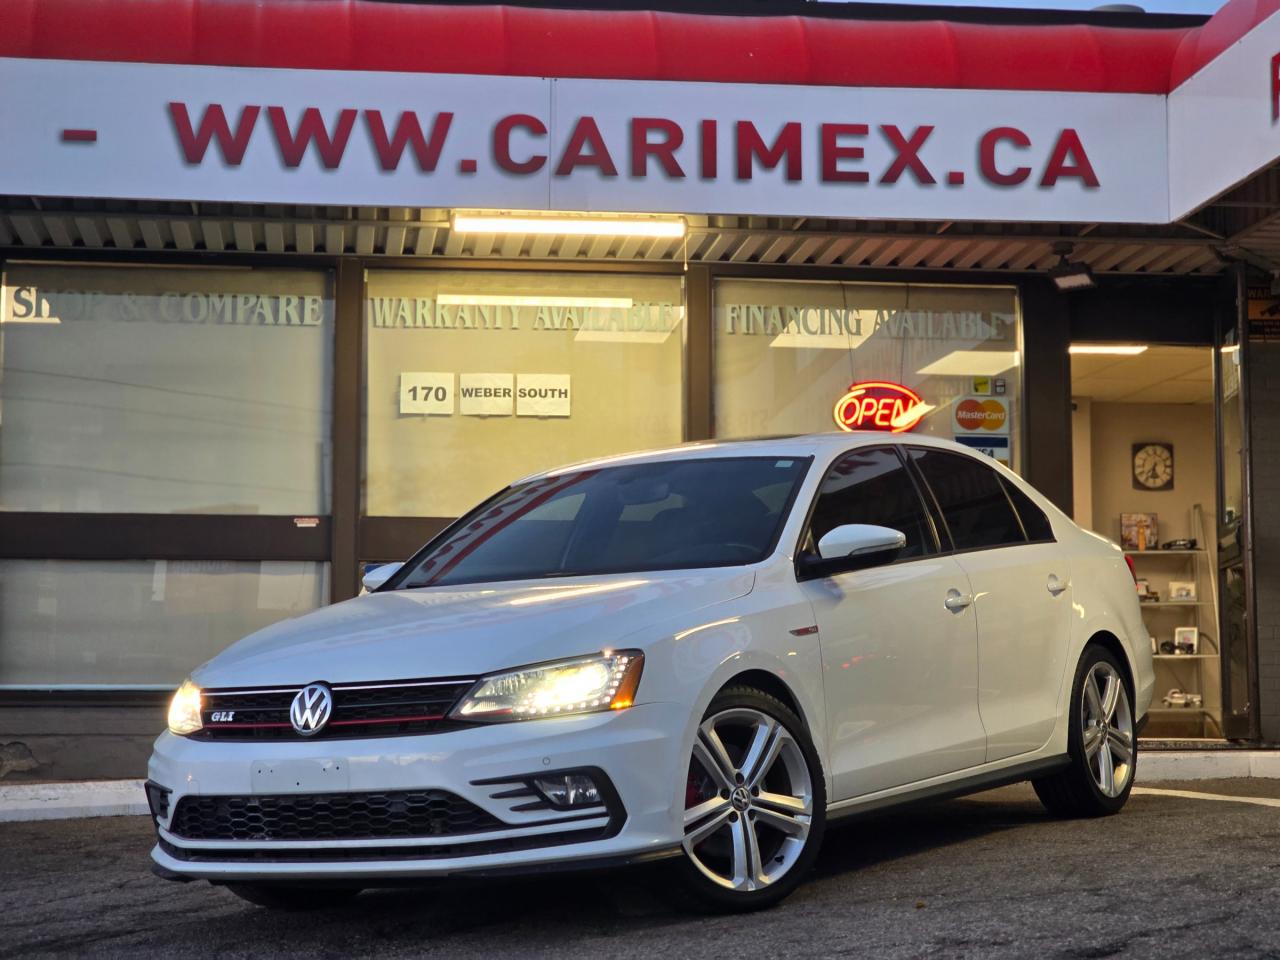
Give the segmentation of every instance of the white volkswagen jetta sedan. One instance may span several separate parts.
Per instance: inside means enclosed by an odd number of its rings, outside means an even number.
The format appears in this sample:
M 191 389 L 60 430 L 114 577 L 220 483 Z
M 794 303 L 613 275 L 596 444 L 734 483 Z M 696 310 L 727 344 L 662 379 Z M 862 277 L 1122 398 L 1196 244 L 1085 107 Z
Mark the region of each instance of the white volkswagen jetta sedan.
M 405 564 L 376 570 L 370 594 L 261 630 L 199 667 L 177 693 L 149 766 L 148 796 L 157 827 L 156 871 L 172 879 L 205 878 L 265 906 L 317 906 L 399 879 L 617 864 L 664 858 L 699 903 L 726 911 L 766 907 L 793 890 L 813 861 L 827 822 L 890 805 L 1030 779 L 1050 812 L 1070 816 L 1114 814 L 1130 795 L 1137 759 L 1136 733 L 1152 697 L 1153 668 L 1130 569 L 1118 547 L 1080 529 L 1012 472 L 949 441 L 880 434 L 832 435 L 692 445 L 571 466 L 515 482 L 445 530 Z

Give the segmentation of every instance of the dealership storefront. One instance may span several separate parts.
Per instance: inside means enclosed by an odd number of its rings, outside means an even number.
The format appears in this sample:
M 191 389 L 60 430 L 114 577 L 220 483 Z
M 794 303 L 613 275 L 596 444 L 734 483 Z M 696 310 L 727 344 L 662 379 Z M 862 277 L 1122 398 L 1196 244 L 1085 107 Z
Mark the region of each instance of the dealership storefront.
M 1276 157 L 1207 182 L 1177 123 L 1200 123 L 1195 103 L 1174 98 L 1231 59 L 1209 22 L 1095 16 L 1085 25 L 937 23 L 788 18 L 790 34 L 763 18 L 710 17 L 694 51 L 685 15 L 506 9 L 336 2 L 311 5 L 308 24 L 341 15 L 343 43 L 301 30 L 297 4 L 257 18 L 250 3 L 181 4 L 189 50 L 166 49 L 136 2 L 115 5 L 91 50 L 39 30 L 39 7 L 23 5 L 0 49 L 0 97 L 0 129 L 26 131 L 29 147 L 0 159 L 0 261 L 0 777 L 132 775 L 164 695 L 194 666 L 251 630 L 356 594 L 364 565 L 402 558 L 481 498 L 517 477 L 566 461 L 706 439 L 843 429 L 909 430 L 956 439 L 1020 471 L 1069 512 L 1081 510 L 1080 478 L 1073 479 L 1073 344 L 1146 344 L 1202 350 L 1213 394 L 1197 397 L 1212 437 L 1193 457 L 1213 461 L 1198 542 L 1211 540 L 1214 596 L 1212 722 L 1167 735 L 1274 741 L 1280 689 L 1269 688 L 1273 637 L 1253 613 L 1270 560 L 1249 499 L 1271 476 L 1250 457 L 1266 444 L 1266 397 L 1249 398 L 1250 369 L 1269 370 L 1267 289 L 1259 293 L 1252 339 L 1244 336 L 1246 284 L 1264 277 L 1265 253 L 1228 249 L 1196 212 Z M 888 39 L 946 48 L 894 68 L 884 55 L 851 60 L 830 46 Z M 1093 269 L 1089 289 L 1064 293 L 1049 273 L 1062 262 Z M 566 77 L 560 55 L 575 30 L 596 40 Z M 606 56 L 639 27 L 648 24 L 631 60 Z M 1248 37 L 1280 26 L 1251 10 Z M 1118 540 L 1121 520 L 1108 514 L 1092 526 Z M 1008 42 L 1024 54 L 1001 62 L 990 49 Z M 67 0 L 88 15 L 108 5 Z M 243 47 L 218 38 L 241 26 Z

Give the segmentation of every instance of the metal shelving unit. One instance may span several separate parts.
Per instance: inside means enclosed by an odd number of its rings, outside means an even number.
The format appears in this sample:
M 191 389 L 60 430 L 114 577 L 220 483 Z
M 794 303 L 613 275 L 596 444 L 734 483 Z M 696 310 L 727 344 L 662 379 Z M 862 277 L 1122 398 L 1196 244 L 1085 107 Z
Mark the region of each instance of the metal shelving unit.
M 1175 654 L 1155 653 L 1156 681 L 1155 699 L 1152 705 L 1153 722 L 1193 719 L 1199 723 L 1202 736 L 1220 737 L 1222 733 L 1220 717 L 1220 649 L 1218 639 L 1218 600 L 1215 560 L 1207 546 L 1193 549 L 1159 550 L 1125 550 L 1126 555 L 1133 558 L 1138 576 L 1148 580 L 1161 597 L 1168 597 L 1168 581 L 1186 580 L 1196 583 L 1196 600 L 1151 600 L 1140 604 L 1147 629 L 1158 643 L 1172 640 L 1174 627 L 1194 626 L 1198 632 L 1198 645 L 1196 654 Z M 1201 694 L 1203 699 L 1200 707 L 1167 706 L 1161 701 L 1166 692 L 1174 688 Z M 1192 507 L 1192 529 L 1197 531 L 1197 544 L 1208 544 L 1202 508 L 1197 504 Z

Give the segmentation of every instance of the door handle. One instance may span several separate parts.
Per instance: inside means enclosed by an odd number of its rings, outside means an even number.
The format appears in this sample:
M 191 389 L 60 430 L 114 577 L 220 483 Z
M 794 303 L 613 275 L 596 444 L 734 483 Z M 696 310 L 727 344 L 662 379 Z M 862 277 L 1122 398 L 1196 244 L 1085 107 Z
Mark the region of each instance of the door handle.
M 960 613 L 974 602 L 972 594 L 962 594 L 953 588 L 948 591 L 944 601 L 944 607 L 949 611 L 953 613 Z
M 1047 581 L 1046 587 L 1049 593 L 1055 597 L 1066 591 L 1070 586 L 1070 581 L 1062 580 L 1054 574 L 1050 574 Z

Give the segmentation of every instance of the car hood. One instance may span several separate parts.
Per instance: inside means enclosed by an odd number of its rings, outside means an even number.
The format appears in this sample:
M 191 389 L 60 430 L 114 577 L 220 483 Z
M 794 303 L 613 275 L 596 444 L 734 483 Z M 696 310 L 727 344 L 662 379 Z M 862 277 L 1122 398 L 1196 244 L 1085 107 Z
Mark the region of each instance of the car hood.
M 755 575 L 738 567 L 718 570 L 667 572 L 433 587 L 377 593 L 342 602 L 263 629 L 232 645 L 192 674 L 202 687 L 297 685 L 319 680 L 335 683 L 457 676 L 469 677 L 550 659 L 588 653 L 624 643 L 627 637 L 661 620 L 750 593 Z

